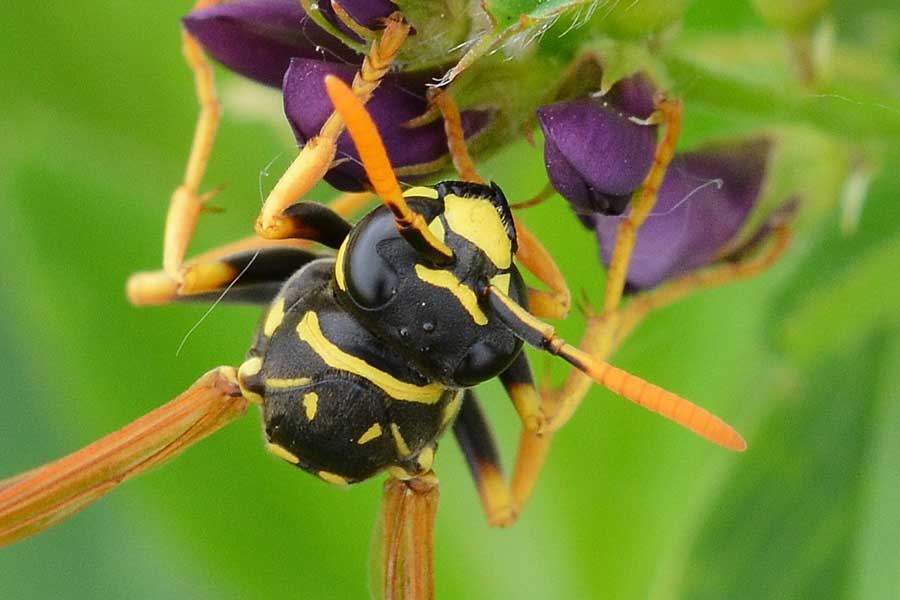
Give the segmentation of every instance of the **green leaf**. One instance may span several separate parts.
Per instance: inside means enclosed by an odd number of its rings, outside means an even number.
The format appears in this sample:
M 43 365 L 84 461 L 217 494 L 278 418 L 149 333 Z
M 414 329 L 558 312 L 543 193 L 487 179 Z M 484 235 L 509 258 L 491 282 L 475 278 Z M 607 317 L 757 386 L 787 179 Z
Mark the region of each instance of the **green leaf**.
M 884 495 L 875 497 L 862 491 L 869 489 L 866 467 L 873 452 L 896 453 L 896 444 L 883 438 L 882 417 L 896 410 L 896 392 L 884 397 L 886 373 L 891 382 L 897 381 L 896 344 L 889 343 L 896 330 L 875 334 L 853 346 L 848 346 L 796 374 L 802 392 L 783 396 L 752 440 L 750 451 L 725 484 L 695 540 L 678 597 L 695 599 L 822 598 L 850 598 L 859 575 L 854 553 L 860 538 L 860 520 L 868 499 L 877 498 L 871 518 L 885 518 L 885 526 L 894 531 L 898 525 L 897 512 L 885 515 Z M 896 542 L 869 534 L 868 552 L 888 551 L 887 566 L 896 559 Z M 872 578 L 871 587 L 883 589 L 890 575 Z M 884 485 L 885 472 L 876 470 L 878 485 Z M 896 597 L 895 591 L 875 598 Z
M 900 235 L 883 242 L 840 272 L 814 288 L 806 291 L 806 301 L 798 304 L 783 320 L 778 337 L 781 344 L 791 355 L 804 360 L 810 360 L 823 352 L 832 351 L 884 325 L 900 323 L 900 281 L 895 275 L 900 272 Z

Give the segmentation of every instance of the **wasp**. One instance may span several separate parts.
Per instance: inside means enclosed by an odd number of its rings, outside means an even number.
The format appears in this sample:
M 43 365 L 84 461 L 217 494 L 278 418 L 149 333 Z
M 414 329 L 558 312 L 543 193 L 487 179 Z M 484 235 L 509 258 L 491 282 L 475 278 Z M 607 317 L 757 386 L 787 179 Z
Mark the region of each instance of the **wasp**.
M 537 479 L 559 415 L 574 410 L 577 393 L 550 407 L 535 383 L 523 346 L 528 345 L 566 361 L 587 378 L 728 448 L 741 451 L 746 443 L 734 429 L 701 407 L 602 361 L 596 353 L 567 343 L 542 318 L 557 317 L 568 309 L 568 290 L 544 247 L 514 217 L 500 187 L 480 181 L 464 148 L 456 110 L 448 96 L 435 99 L 445 117 L 452 153 L 463 179 L 402 190 L 363 101 L 387 69 L 409 27 L 396 18 L 376 42 L 352 87 L 331 76 L 323 82 L 337 111 L 283 177 L 264 207 L 256 230 L 278 243 L 258 239 L 227 246 L 187 262 L 183 258 L 205 198 L 196 191 L 210 151 L 218 115 L 209 68 L 197 43 L 186 35 L 186 53 L 197 77 L 202 109 L 186 179 L 173 196 L 167 225 L 163 271 L 135 275 L 129 284 L 129 296 L 138 304 L 213 298 L 228 290 L 228 299 L 268 305 L 246 360 L 238 367 L 221 367 L 206 374 L 178 398 L 120 430 L 61 460 L 0 482 L 0 546 L 39 532 L 74 513 L 127 479 L 165 461 L 243 414 L 250 403 L 260 406 L 268 450 L 279 458 L 334 485 L 350 485 L 387 471 L 385 540 L 410 539 L 408 548 L 389 544 L 385 567 L 387 597 L 404 588 L 419 596 L 430 596 L 431 531 L 436 507 L 437 478 L 432 466 L 439 439 L 451 427 L 468 462 L 490 523 L 504 527 L 516 520 Z M 356 145 L 380 206 L 353 225 L 337 209 L 294 199 L 334 158 L 334 139 L 345 126 Z M 511 484 L 504 481 L 495 444 L 473 388 L 494 377 L 499 378 L 521 420 L 524 433 Z M 525 266 L 554 291 L 549 293 L 527 287 L 517 265 Z M 311 253 L 306 243 L 319 242 L 337 253 Z M 675 141 L 667 137 L 659 151 L 670 154 Z M 676 103 L 662 111 L 678 118 Z

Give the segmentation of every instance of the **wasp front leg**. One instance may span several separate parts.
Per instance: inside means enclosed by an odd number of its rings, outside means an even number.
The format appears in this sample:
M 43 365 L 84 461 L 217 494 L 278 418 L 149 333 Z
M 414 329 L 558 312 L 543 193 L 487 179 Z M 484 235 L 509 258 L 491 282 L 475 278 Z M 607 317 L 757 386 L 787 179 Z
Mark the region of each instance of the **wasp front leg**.
M 334 112 L 323 125 L 318 135 L 307 142 L 297 157 L 273 188 L 266 200 L 256 223 L 256 230 L 262 237 L 276 239 L 296 236 L 297 221 L 285 216 L 285 211 L 322 179 L 335 161 L 337 139 L 345 129 L 345 121 L 338 112 Z M 409 33 L 410 27 L 399 12 L 390 16 L 380 37 L 373 42 L 371 51 L 366 57 L 351 86 L 353 93 L 363 103 L 367 102 L 390 69 L 392 64 Z
M 299 202 L 292 206 L 286 218 L 296 221 L 295 232 L 299 237 L 280 240 L 269 240 L 253 236 L 213 249 L 189 260 L 181 266 L 179 280 L 174 279 L 164 270 L 133 273 L 126 286 L 126 293 L 132 303 L 139 306 L 164 304 L 179 300 L 214 301 L 225 289 L 229 291 L 226 301 L 266 304 L 272 300 L 283 282 L 299 268 L 319 256 L 308 251 L 315 242 L 337 249 L 352 227 L 345 219 L 356 214 L 371 202 L 373 194 L 366 192 L 342 194 L 327 206 L 308 202 Z
M 535 385 L 529 362 L 525 354 L 521 352 L 513 362 L 499 377 L 522 422 L 522 429 L 511 482 L 506 484 L 498 451 L 491 430 L 472 391 L 467 391 L 454 426 L 454 434 L 465 456 L 478 489 L 489 525 L 504 527 L 512 525 L 518 517 L 531 495 L 545 463 L 552 441 L 552 433 L 544 433 L 545 413 L 541 395 Z

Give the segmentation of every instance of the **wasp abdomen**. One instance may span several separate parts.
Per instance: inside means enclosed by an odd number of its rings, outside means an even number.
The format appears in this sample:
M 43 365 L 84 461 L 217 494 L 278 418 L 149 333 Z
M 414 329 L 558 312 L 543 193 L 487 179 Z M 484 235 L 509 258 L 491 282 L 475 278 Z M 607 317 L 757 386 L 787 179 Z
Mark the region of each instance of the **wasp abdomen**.
M 383 469 L 395 466 L 413 474 L 429 467 L 436 440 L 450 420 L 455 391 L 420 374 L 398 352 L 378 339 L 360 322 L 337 303 L 331 284 L 330 269 L 302 270 L 287 283 L 265 319 L 248 363 L 252 368 L 242 369 L 242 385 L 250 392 L 258 395 L 263 407 L 266 436 L 274 454 L 333 483 L 350 483 L 366 479 Z

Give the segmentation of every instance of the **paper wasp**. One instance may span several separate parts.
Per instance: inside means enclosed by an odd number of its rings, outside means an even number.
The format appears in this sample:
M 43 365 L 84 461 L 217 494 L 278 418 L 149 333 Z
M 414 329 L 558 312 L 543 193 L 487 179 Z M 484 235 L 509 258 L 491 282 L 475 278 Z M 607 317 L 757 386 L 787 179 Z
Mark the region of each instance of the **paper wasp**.
M 243 411 L 245 400 L 263 396 L 264 403 L 281 393 L 293 412 L 282 419 L 306 425 L 326 416 L 326 396 L 298 381 L 280 388 L 264 377 L 276 333 L 296 332 L 290 341 L 300 348 L 299 326 L 307 315 L 289 311 L 295 304 L 287 302 L 290 284 L 278 295 L 270 296 L 289 276 L 307 264 L 327 268 L 328 277 L 314 282 L 321 294 L 341 296 L 337 264 L 347 266 L 345 277 L 351 278 L 354 251 L 350 245 L 372 227 L 388 221 L 391 243 L 403 249 L 395 259 L 427 275 L 417 274 L 408 295 L 398 291 L 397 298 L 409 300 L 418 293 L 446 309 L 432 331 L 425 331 L 425 318 L 412 321 L 425 333 L 441 335 L 444 318 L 452 325 L 465 324 L 451 332 L 463 338 L 493 327 L 501 348 L 484 368 L 449 371 L 450 358 L 434 359 L 434 342 L 427 352 L 413 344 L 384 360 L 383 372 L 404 383 L 397 370 L 412 364 L 418 388 L 436 384 L 441 394 L 432 404 L 422 403 L 433 421 L 438 409 L 442 421 L 414 439 L 397 421 L 377 421 L 382 434 L 360 443 L 374 427 L 376 419 L 352 421 L 353 425 L 366 426 L 353 441 L 360 447 L 381 437 L 392 454 L 371 469 L 388 468 L 407 483 L 399 484 L 400 493 L 428 494 L 430 457 L 437 434 L 453 420 L 454 402 L 463 406 L 457 425 L 458 436 L 475 472 L 491 520 L 501 525 L 513 520 L 540 468 L 538 456 L 527 452 L 511 491 L 502 482 L 489 439 L 479 428 L 484 425 L 469 392 L 460 392 L 485 378 L 500 374 L 535 444 L 546 420 L 520 351 L 522 339 L 559 355 L 596 379 L 645 404 L 658 399 L 673 403 L 662 410 L 673 415 L 678 407 L 688 407 L 680 399 L 649 386 L 564 343 L 522 308 L 530 294 L 516 277 L 512 260 L 517 246 L 529 236 L 514 226 L 500 191 L 475 183 L 446 183 L 401 194 L 395 183 L 381 185 L 390 165 L 377 164 L 384 152 L 374 151 L 370 179 L 387 206 L 352 228 L 338 215 L 309 204 L 268 207 L 279 226 L 266 231 L 299 235 L 345 250 L 335 264 L 288 245 L 265 245 L 233 295 L 274 301 L 251 356 L 240 371 L 226 368 L 210 373 L 174 403 L 72 457 L 2 483 L 4 542 L 47 526 L 105 492 L 125 478 L 170 457 Z M 181 259 L 201 202 L 192 181 L 175 194 L 166 275 L 132 286 L 133 297 L 175 299 L 166 283 L 176 281 L 177 294 L 201 298 L 222 288 L 250 261 L 247 251 L 227 252 L 185 265 Z M 275 452 L 331 481 L 362 479 L 371 472 L 356 473 L 332 456 L 314 459 L 300 440 L 293 453 L 274 422 L 269 434 Z M 695 427 L 731 447 L 743 447 L 740 438 L 700 409 L 683 415 L 683 422 L 698 414 Z M 322 357 L 335 355 L 329 346 L 305 344 L 331 368 L 374 384 L 370 391 L 387 394 L 395 382 L 352 370 L 347 364 L 331 365 Z M 338 338 L 331 340 L 324 321 L 317 331 L 307 319 L 305 332 L 317 340 L 326 339 L 344 355 L 354 356 Z M 371 334 L 382 344 L 389 333 L 373 330 L 391 323 L 386 319 L 353 325 L 360 336 Z M 336 103 L 347 101 L 343 121 L 357 123 L 351 98 L 332 81 Z M 486 215 L 474 232 L 454 223 L 458 213 Z M 456 269 L 479 261 L 485 270 L 466 280 Z M 467 354 L 474 344 L 454 343 L 446 345 L 447 354 Z M 290 371 L 274 373 L 286 381 L 317 375 Z M 361 150 L 375 138 L 365 132 L 354 135 Z M 546 297 L 534 295 L 532 307 L 550 305 Z M 93 469 L 100 457 L 109 460 L 102 473 Z M 536 260 L 535 271 L 552 272 L 553 268 Z M 393 323 L 401 344 L 403 325 Z M 349 304 L 335 304 L 341 317 Z M 266 421 L 275 421 L 279 413 L 273 411 Z M 533 245 L 532 255 L 545 255 Z M 471 262 L 459 258 L 468 253 Z

